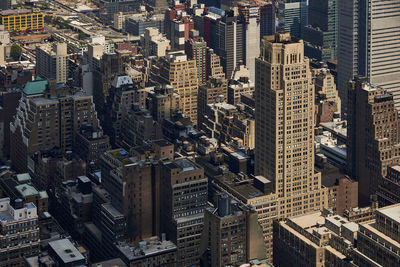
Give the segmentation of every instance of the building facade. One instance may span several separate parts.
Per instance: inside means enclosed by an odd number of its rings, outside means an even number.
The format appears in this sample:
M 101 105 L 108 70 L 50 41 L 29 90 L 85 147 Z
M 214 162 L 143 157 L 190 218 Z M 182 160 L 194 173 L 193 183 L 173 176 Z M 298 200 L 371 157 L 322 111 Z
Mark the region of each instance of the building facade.
M 365 78 L 355 78 L 349 85 L 348 131 L 347 146 L 347 164 L 348 172 L 352 178 L 358 180 L 359 184 L 359 200 L 361 205 L 369 203 L 370 195 L 375 194 L 378 188 L 378 185 L 382 182 L 382 178 L 387 176 L 387 166 L 391 164 L 398 163 L 400 159 L 399 151 L 400 145 L 398 134 L 399 130 L 398 121 L 398 111 L 396 110 L 393 95 L 382 88 L 370 85 Z
M 278 33 L 274 36 L 264 38 L 260 57 L 256 59 L 256 69 L 255 98 L 256 102 L 255 159 L 255 172 L 272 181 L 279 201 L 279 208 L 278 217 L 284 217 L 298 215 L 309 211 L 318 210 L 327 206 L 326 194 L 325 190 L 321 185 L 321 173 L 314 171 L 314 93 L 315 95 L 308 59 L 304 57 L 304 48 L 303 41 L 291 36 L 287 33 Z
M 44 31 L 44 15 L 42 12 L 38 12 L 27 9 L 17 9 L 15 10 L 4 10 L 0 12 L 0 24 L 4 25 L 5 29 L 10 32 L 25 32 L 37 30 Z
M 161 190 L 160 199 L 162 199 L 161 206 L 161 221 L 164 222 L 161 226 L 161 231 L 167 233 L 167 238 L 174 242 L 178 246 L 177 257 L 177 262 L 178 266 L 187 266 L 198 265 L 200 262 L 200 244 L 203 227 L 204 211 L 207 201 L 208 182 L 204 174 L 204 169 L 200 167 L 195 163 L 187 159 L 179 159 L 173 161 L 165 162 L 161 168 L 161 172 L 160 180 Z
M 41 77 L 51 80 L 56 80 L 57 83 L 66 83 L 68 78 L 68 69 L 67 65 L 68 63 L 67 59 L 68 55 L 67 50 L 67 43 L 58 43 L 53 45 L 47 44 L 41 45 L 36 47 L 36 74 Z
M 396 46 L 397 41 L 393 38 L 400 34 L 400 21 L 394 18 L 399 16 L 400 1 L 382 1 L 378 0 L 360 1 L 355 0 L 351 1 L 338 1 L 339 13 L 338 62 L 338 89 L 344 108 L 343 113 L 347 112 L 347 83 L 357 75 L 366 77 L 368 82 L 373 85 L 382 87 L 392 93 L 395 100 L 395 106 L 398 108 L 400 104 L 400 92 L 398 88 L 400 77 L 400 64 L 396 57 L 400 52 L 400 48 Z

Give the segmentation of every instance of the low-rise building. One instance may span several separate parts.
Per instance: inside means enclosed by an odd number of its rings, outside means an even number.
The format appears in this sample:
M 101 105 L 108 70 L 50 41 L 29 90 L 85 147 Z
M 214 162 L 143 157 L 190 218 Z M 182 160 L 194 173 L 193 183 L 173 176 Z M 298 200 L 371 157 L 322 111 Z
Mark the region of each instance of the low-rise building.
M 159 266 L 174 267 L 179 266 L 177 263 L 177 246 L 172 242 L 165 239 L 165 235 L 164 234 L 160 240 L 157 236 L 146 239 L 140 242 L 138 246 L 131 246 L 127 244 L 122 243 L 116 246 L 120 252 L 119 256 L 127 266 L 143 267 L 152 266 Z
M 0 13 L 0 24 L 4 25 L 5 29 L 10 32 L 24 32 L 37 30 L 44 31 L 44 14 L 38 10 L 22 9 L 15 9 L 13 10 L 2 10 Z
M 0 266 L 24 266 L 24 258 L 33 255 L 38 254 L 40 250 L 39 243 L 39 233 L 37 209 L 33 203 L 29 203 L 23 204 L 23 201 L 18 201 L 12 206 L 9 198 L 0 199 L 0 215 L 1 219 L 0 222 L 1 226 L 0 233 Z

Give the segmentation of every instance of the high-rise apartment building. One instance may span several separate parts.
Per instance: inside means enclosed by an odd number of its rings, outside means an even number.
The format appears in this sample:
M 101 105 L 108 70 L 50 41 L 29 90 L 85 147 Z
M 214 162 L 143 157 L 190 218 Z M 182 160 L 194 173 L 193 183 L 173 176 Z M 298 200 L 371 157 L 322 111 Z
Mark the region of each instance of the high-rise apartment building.
M 166 52 L 170 47 L 170 42 L 162 33 L 161 34 L 157 28 L 149 27 L 147 28 L 146 28 L 144 33 L 141 37 L 142 52 L 144 57 L 154 56 L 161 57 L 165 56 Z
M 303 35 L 305 46 L 304 50 L 307 57 L 321 61 L 335 60 L 336 58 L 338 31 L 338 0 L 309 0 L 309 4 L 308 21 L 309 25 L 305 26 Z
M 159 72 L 159 77 L 162 83 L 170 84 L 179 96 L 183 114 L 189 117 L 195 125 L 197 122 L 198 80 L 196 60 L 188 60 L 186 54 L 182 51 L 168 52 L 166 57 L 160 59 Z
M 274 192 L 270 181 L 261 176 L 250 177 L 242 173 L 236 174 L 238 175 L 228 172 L 221 175 L 215 176 L 212 182 L 212 186 L 218 188 L 218 190 L 225 192 L 241 205 L 248 207 L 255 217 L 248 217 L 248 225 L 250 228 L 251 222 L 255 219 L 257 226 L 252 225 L 253 230 L 251 230 L 250 235 L 256 235 L 263 237 L 263 242 L 247 242 L 248 252 L 248 258 L 252 259 L 256 258 L 260 259 L 267 258 L 268 260 L 272 260 L 273 253 L 272 234 L 272 224 L 274 220 L 278 218 L 278 210 L 279 200 Z M 239 158 L 243 158 L 243 156 L 237 153 Z M 256 240 L 254 236 L 250 239 Z
M 178 249 L 177 266 L 194 266 L 199 265 L 200 253 L 200 244 L 203 227 L 204 211 L 207 201 L 208 181 L 204 174 L 204 169 L 188 159 L 179 159 L 172 161 L 164 162 L 161 168 L 160 184 L 161 192 L 160 196 L 161 202 L 161 227 L 162 231 L 167 233 L 167 238 L 177 244 Z
M 197 70 L 199 85 L 205 84 L 205 83 L 207 79 L 207 65 L 206 61 L 207 59 L 206 55 L 207 51 L 207 44 L 203 39 L 202 37 L 199 37 L 199 32 L 196 30 L 191 30 L 190 32 L 191 38 L 185 42 L 185 53 L 188 55 L 189 59 L 195 59 L 196 61 Z
M 303 35 L 304 28 L 308 23 L 308 4 L 309 4 L 308 0 L 279 0 L 278 3 L 279 4 L 278 11 L 278 24 L 277 31 L 283 31 L 290 32 L 291 35 L 302 39 Z
M 207 79 L 214 78 L 225 78 L 225 74 L 222 67 L 220 57 L 216 54 L 215 54 L 213 49 L 209 48 L 207 48 L 207 52 L 206 57 L 207 55 L 206 64 L 206 71 Z
M 343 0 L 339 0 L 338 4 L 339 16 L 338 59 L 338 89 L 343 105 L 343 109 L 342 113 L 346 114 L 348 107 L 347 94 L 348 82 L 358 75 L 367 78 L 367 81 L 373 85 L 379 86 L 393 94 L 396 107 L 400 107 L 400 91 L 398 85 L 400 81 L 400 63 L 398 59 L 400 52 L 400 48 L 397 44 L 396 36 L 400 35 L 400 20 L 396 18 L 400 15 L 400 1 L 382 0 L 375 0 L 361 1 L 355 0 L 349 1 Z
M 75 144 L 74 149 L 79 155 L 81 159 L 85 160 L 88 164 L 92 163 L 97 164 L 100 157 L 103 153 L 110 149 L 110 144 L 108 136 L 103 134 L 103 130 L 100 128 L 95 128 L 90 125 L 83 125 L 80 129 L 76 136 Z
M 48 43 L 36 47 L 36 75 L 50 80 L 56 80 L 57 83 L 66 83 L 68 78 L 67 64 L 68 64 L 67 58 L 68 56 L 66 43 L 58 43 L 52 44 Z
M 256 72 L 255 95 L 256 105 L 255 172 L 273 182 L 278 199 L 278 217 L 292 216 L 319 209 L 327 205 L 325 191 L 321 186 L 321 173 L 314 171 L 314 93 L 314 89 L 308 59 L 304 57 L 304 46 L 303 41 L 291 36 L 287 33 L 276 33 L 275 36 L 265 37 L 262 41 L 261 55 L 256 61 Z
M 382 88 L 370 85 L 365 78 L 355 78 L 349 85 L 348 127 L 347 134 L 347 166 L 349 174 L 359 182 L 359 203 L 364 204 L 369 203 L 370 195 L 376 193 L 378 186 L 382 181 L 382 177 L 386 177 L 387 173 L 387 166 L 390 164 L 399 163 L 400 159 L 399 151 L 400 147 L 398 117 L 398 112 L 396 108 L 393 95 Z
M 120 212 L 124 215 L 127 221 L 127 237 L 135 241 L 141 241 L 142 239 L 150 237 L 157 233 L 153 226 L 155 224 L 153 217 L 155 212 L 152 192 L 153 188 L 152 169 L 152 165 L 149 161 L 130 156 L 129 153 L 122 149 L 117 149 L 108 151 L 101 156 L 101 161 L 102 179 L 104 186 L 108 191 L 111 197 L 111 204 Z
M 122 59 L 120 55 L 114 53 L 110 54 L 106 53 L 106 54 L 101 53 L 101 57 L 98 68 L 94 70 L 93 77 L 93 99 L 99 113 L 99 117 L 102 118 L 105 113 L 106 109 L 105 109 L 108 96 L 109 96 L 110 92 L 111 85 L 113 80 L 116 75 L 123 73 L 123 68 Z
M 22 96 L 17 107 L 17 113 L 13 121 L 10 125 L 11 143 L 11 160 L 16 169 L 21 172 L 27 172 L 28 158 L 36 152 L 41 150 L 45 151 L 57 147 L 61 148 L 62 153 L 73 149 L 76 135 L 81 126 L 90 124 L 94 127 L 99 127 L 99 123 L 93 102 L 92 97 L 78 94 L 69 95 L 51 96 L 52 91 L 61 89 L 56 89 L 49 87 L 47 80 L 37 80 L 32 82 L 28 82 L 24 87 Z M 50 96 L 44 96 L 48 93 Z
M 24 266 L 24 257 L 38 254 L 40 252 L 39 239 L 39 233 L 37 209 L 33 203 L 24 203 L 15 201 L 14 205 L 11 205 L 9 198 L 2 198 L 0 201 L 0 215 L 2 219 L 0 223 L 1 224 L 0 237 L 1 244 L 0 247 L 0 252 L 1 256 L 0 261 L 0 266 Z

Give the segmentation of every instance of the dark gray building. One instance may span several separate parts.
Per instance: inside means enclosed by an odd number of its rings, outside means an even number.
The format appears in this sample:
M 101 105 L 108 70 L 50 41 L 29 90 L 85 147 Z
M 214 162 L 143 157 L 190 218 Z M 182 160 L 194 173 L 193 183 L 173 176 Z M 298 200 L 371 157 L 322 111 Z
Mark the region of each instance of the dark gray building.
M 327 61 L 336 59 L 338 28 L 338 9 L 337 0 L 309 0 L 309 24 L 303 30 L 304 36 L 303 36 L 305 45 L 304 52 L 307 57 L 321 61 Z
M 199 251 L 201 238 L 203 227 L 204 209 L 207 203 L 208 181 L 204 174 L 204 169 L 195 163 L 187 159 L 180 159 L 173 161 L 165 162 L 161 168 L 161 175 L 160 180 L 161 190 L 160 199 L 162 199 L 161 206 L 161 222 L 165 222 L 161 225 L 161 231 L 167 233 L 167 238 L 177 244 L 178 248 L 178 266 L 198 266 L 200 258 Z
M 209 41 L 209 45 L 221 59 L 221 64 L 227 77 L 231 77 L 231 75 L 236 66 L 243 60 L 243 29 L 244 31 L 243 22 L 239 18 L 233 15 L 233 11 L 223 16 L 210 16 L 204 19 L 209 20 L 209 21 L 204 28 L 204 34 L 210 36 Z

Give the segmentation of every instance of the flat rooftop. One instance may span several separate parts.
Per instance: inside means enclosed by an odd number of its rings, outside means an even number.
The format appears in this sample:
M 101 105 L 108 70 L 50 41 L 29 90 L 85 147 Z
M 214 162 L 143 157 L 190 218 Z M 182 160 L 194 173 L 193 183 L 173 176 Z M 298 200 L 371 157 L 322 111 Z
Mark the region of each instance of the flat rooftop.
M 179 159 L 165 165 L 170 169 L 174 169 L 179 168 L 183 172 L 196 170 L 201 168 L 198 165 L 191 161 L 187 159 Z
M 71 242 L 70 240 L 66 239 L 63 239 L 55 241 L 49 242 L 49 245 L 60 258 L 64 263 L 69 263 L 85 259 L 84 257 L 78 250 Z
M 384 215 L 388 217 L 392 220 L 396 222 L 400 223 L 400 203 L 398 204 L 393 205 L 378 209 L 378 212 L 383 214 Z
M 243 198 L 247 200 L 255 198 L 266 195 L 266 194 L 259 189 L 254 186 L 253 184 L 253 180 L 249 177 L 246 176 L 244 177 L 239 176 L 233 173 L 226 173 L 220 177 L 216 177 L 217 180 L 221 183 L 230 188 Z
M 125 216 L 123 214 L 116 209 L 113 205 L 109 203 L 104 203 L 106 204 L 102 204 L 102 206 L 109 214 L 115 218 L 121 217 Z
M 16 15 L 27 14 L 34 13 L 31 9 L 14 9 L 12 10 L 4 10 L 0 11 L 0 16 L 5 16 Z M 39 13 L 40 12 L 35 12 L 35 13 Z
M 317 225 L 318 222 L 322 224 L 323 223 L 325 222 L 325 218 L 322 215 L 320 211 L 317 211 L 302 215 L 300 215 L 295 217 L 291 217 L 290 220 L 304 229 L 306 229 L 314 226 Z
M 117 247 L 124 256 L 130 261 L 140 260 L 140 259 L 154 256 L 158 254 L 162 254 L 170 252 L 176 251 L 177 247 L 173 242 L 167 240 L 163 241 L 157 240 L 159 239 L 154 237 L 148 239 L 144 241 L 139 242 L 139 247 L 134 247 L 127 245 L 118 245 Z

